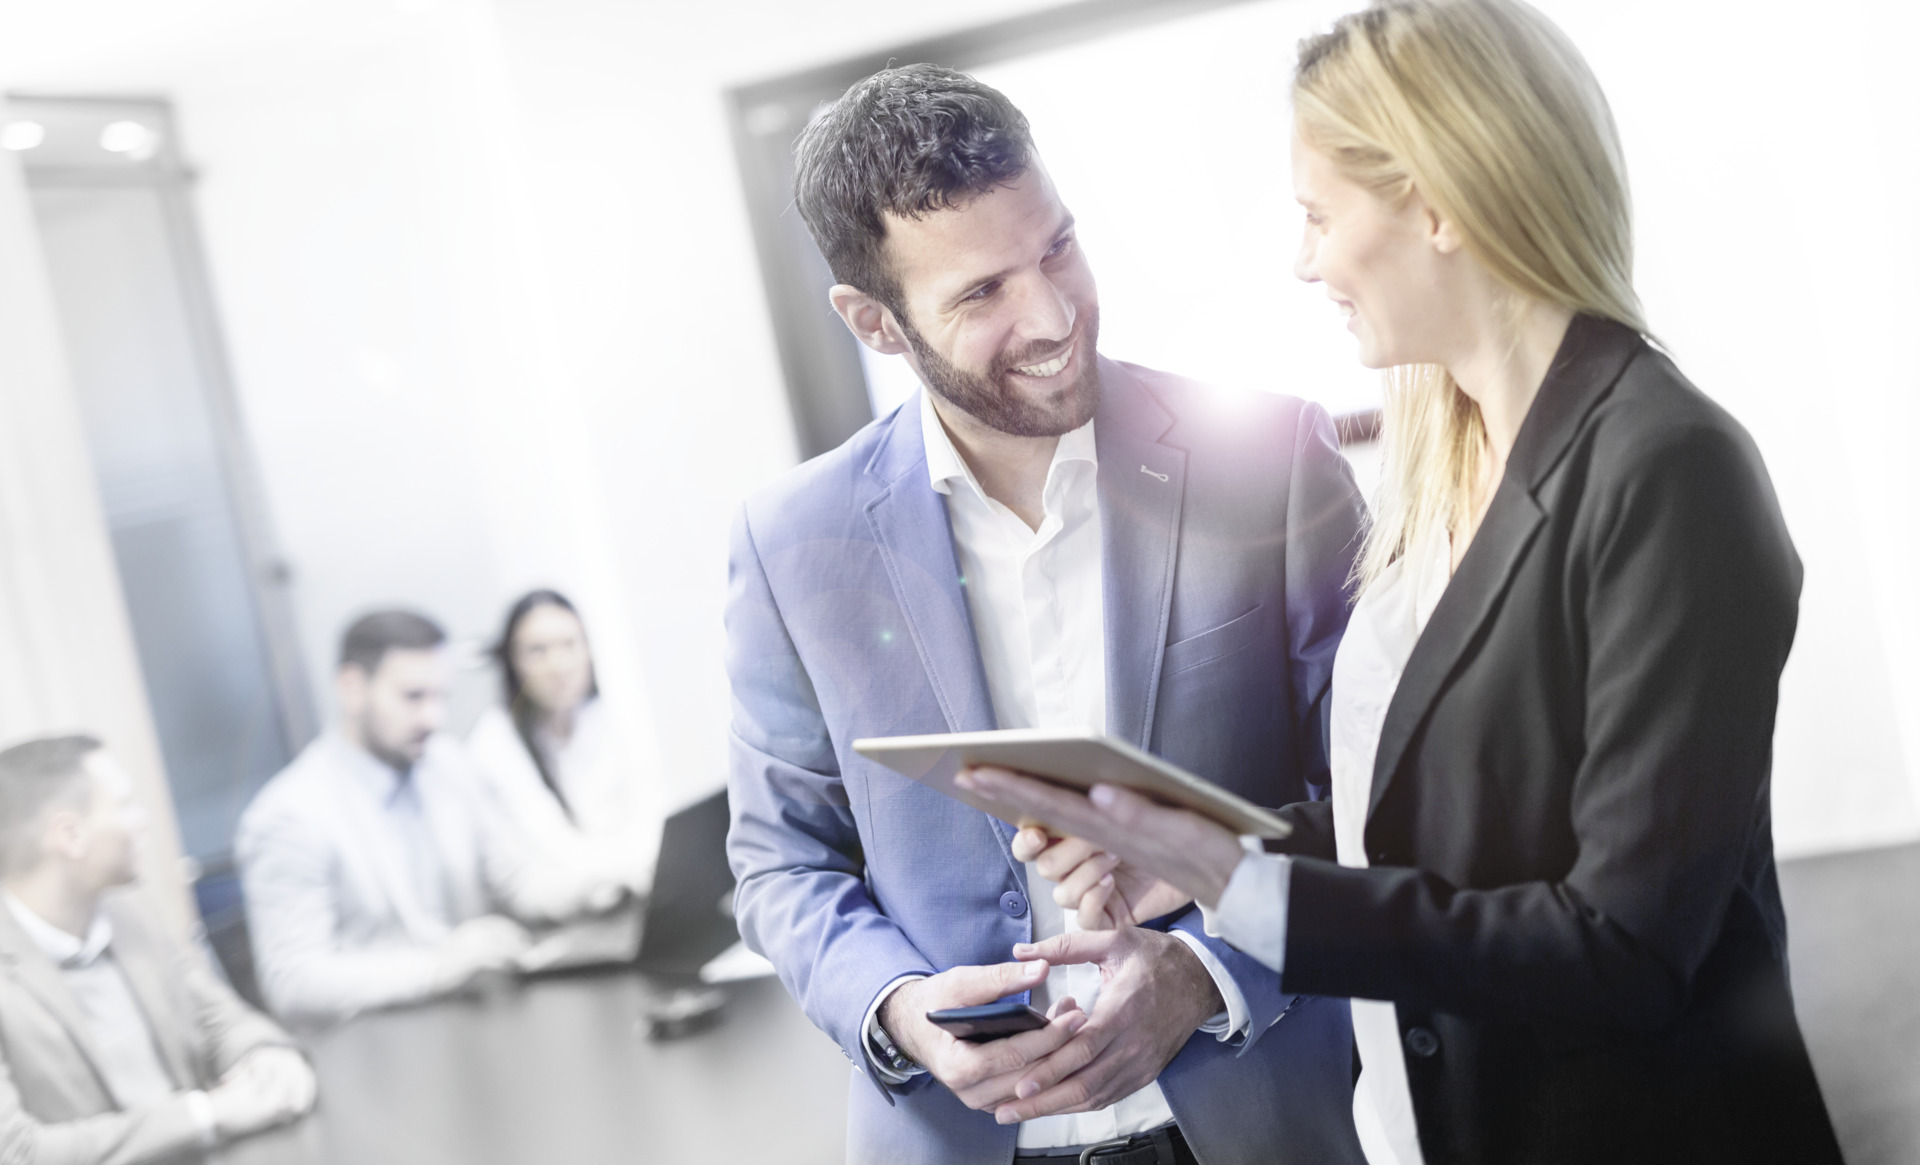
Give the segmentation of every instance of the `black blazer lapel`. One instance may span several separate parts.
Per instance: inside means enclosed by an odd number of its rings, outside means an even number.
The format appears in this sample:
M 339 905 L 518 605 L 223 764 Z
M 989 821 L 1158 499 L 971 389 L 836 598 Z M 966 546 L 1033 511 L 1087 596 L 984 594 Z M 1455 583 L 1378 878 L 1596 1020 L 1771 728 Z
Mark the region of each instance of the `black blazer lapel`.
M 1587 315 L 1575 315 L 1519 433 L 1486 518 L 1410 656 L 1383 723 L 1370 794 L 1369 819 L 1376 810 L 1403 761 L 1408 746 L 1458 662 L 1497 607 L 1511 577 L 1546 516 L 1534 493 L 1635 354 L 1646 347 L 1642 338 L 1622 325 Z
M 1102 400 L 1095 422 L 1098 491 L 1102 526 L 1102 584 L 1108 733 L 1145 749 L 1149 747 L 1173 591 L 1185 481 L 1186 451 L 1158 442 L 1175 421 L 1123 367 L 1101 360 Z
M 1391 701 L 1382 728 L 1367 811 L 1370 819 L 1399 767 L 1407 747 L 1450 674 L 1483 625 L 1497 607 L 1512 574 L 1545 517 L 1530 494 L 1508 477 L 1500 484 L 1483 523 L 1414 648 Z

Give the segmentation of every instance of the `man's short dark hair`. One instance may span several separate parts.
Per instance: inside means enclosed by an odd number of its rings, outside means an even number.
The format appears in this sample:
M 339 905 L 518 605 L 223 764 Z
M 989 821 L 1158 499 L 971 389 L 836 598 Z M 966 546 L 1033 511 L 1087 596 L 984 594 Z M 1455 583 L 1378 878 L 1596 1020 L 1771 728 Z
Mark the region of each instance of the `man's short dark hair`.
M 88 756 L 104 747 L 98 737 L 78 733 L 32 739 L 0 751 L 0 868 L 10 873 L 38 861 L 38 832 L 51 810 L 58 808 L 85 808 L 90 792 L 83 765 Z
M 905 324 L 903 290 L 886 257 L 884 212 L 915 220 L 932 211 L 956 207 L 1018 179 L 1032 165 L 1033 145 L 1026 118 L 1003 94 L 963 73 L 934 65 L 918 64 L 884 70 L 857 83 L 810 123 L 796 144 L 795 203 L 838 282 L 860 289 L 886 305 Z
M 357 666 L 369 676 L 375 675 L 387 653 L 393 650 L 426 650 L 438 647 L 447 641 L 445 631 L 431 619 L 411 611 L 397 609 L 371 612 L 354 621 L 343 635 L 339 663 L 339 667 Z

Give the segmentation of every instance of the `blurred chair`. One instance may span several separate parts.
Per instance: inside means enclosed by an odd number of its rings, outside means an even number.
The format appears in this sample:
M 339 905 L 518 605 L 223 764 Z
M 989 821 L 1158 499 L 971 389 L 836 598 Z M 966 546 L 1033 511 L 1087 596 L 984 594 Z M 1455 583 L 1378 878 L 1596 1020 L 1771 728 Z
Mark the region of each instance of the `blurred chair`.
M 238 870 L 230 855 L 202 863 L 193 887 L 196 905 L 204 926 L 205 938 L 229 984 L 250 1005 L 264 1010 L 265 1006 L 256 977 L 250 934 Z

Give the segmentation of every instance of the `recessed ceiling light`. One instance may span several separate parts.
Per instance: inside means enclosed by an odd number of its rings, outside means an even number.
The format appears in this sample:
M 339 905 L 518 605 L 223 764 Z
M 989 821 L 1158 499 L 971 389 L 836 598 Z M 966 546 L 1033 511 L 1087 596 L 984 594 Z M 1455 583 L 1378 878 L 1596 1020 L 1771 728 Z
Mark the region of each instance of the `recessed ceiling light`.
M 100 147 L 106 151 L 126 155 L 130 160 L 140 161 L 151 157 L 158 151 L 159 137 L 154 131 L 137 121 L 118 121 L 109 124 L 103 128 L 99 140 Z
M 42 144 L 45 138 L 45 128 L 39 123 L 27 120 L 9 122 L 0 128 L 0 148 L 16 151 L 30 150 Z

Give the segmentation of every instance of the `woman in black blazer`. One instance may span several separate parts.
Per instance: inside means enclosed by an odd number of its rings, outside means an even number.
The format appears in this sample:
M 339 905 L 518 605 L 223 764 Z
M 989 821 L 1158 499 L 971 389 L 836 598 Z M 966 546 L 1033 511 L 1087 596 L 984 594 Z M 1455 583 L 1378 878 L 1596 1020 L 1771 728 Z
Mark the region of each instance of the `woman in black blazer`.
M 1361 594 L 1332 680 L 1334 800 L 1287 807 L 1294 834 L 1265 854 L 1203 818 L 1106 787 L 1088 798 L 994 769 L 964 777 L 976 792 L 1072 837 L 1023 831 L 1017 856 L 1037 861 L 1086 924 L 1143 921 L 1192 896 L 1209 910 L 1209 927 L 1278 969 L 1287 990 L 1352 998 L 1364 1073 L 1355 1114 L 1371 1165 L 1507 1162 L 1829 1162 L 1840 1158 L 1793 1012 L 1770 829 L 1769 764 L 1779 676 L 1793 639 L 1801 571 L 1760 456 L 1745 431 L 1648 342 L 1631 284 L 1630 210 L 1619 150 L 1605 102 L 1579 54 L 1545 18 L 1516 0 L 1384 0 L 1303 45 L 1295 90 L 1294 184 L 1309 217 L 1298 270 L 1346 308 L 1364 364 L 1391 369 L 1382 496 L 1358 569 Z M 1038 1092 L 1002 1112 L 1012 1120 L 1071 1104 L 1069 1066 L 1042 1062 L 1028 1074 Z M 1018 953 L 1076 962 L 1073 934 Z

